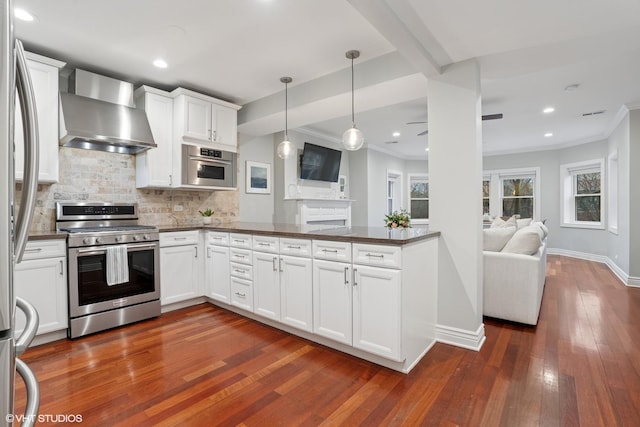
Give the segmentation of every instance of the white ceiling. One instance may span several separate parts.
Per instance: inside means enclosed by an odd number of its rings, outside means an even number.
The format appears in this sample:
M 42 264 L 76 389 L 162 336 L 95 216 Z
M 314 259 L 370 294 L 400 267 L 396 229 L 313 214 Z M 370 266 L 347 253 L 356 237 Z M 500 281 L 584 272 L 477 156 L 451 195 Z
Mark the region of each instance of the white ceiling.
M 483 123 L 484 153 L 513 152 L 577 144 L 606 138 L 622 105 L 640 102 L 640 3 L 636 0 L 588 0 L 517 2 L 505 0 L 289 0 L 108 0 L 14 0 L 14 7 L 22 7 L 36 16 L 36 22 L 15 21 L 16 35 L 24 41 L 27 49 L 89 70 L 167 90 L 180 86 L 207 93 L 244 106 L 240 113 L 240 132 L 252 136 L 283 130 L 283 75 L 295 79 L 289 87 L 289 124 L 338 139 L 350 123 L 350 63 L 343 54 L 349 49 L 359 49 L 362 56 L 356 60 L 356 124 L 364 132 L 367 143 L 408 158 L 424 157 L 427 138 L 415 136 L 427 127 L 406 122 L 426 120 L 426 78 L 451 63 L 476 57 L 481 65 L 483 114 L 504 113 L 504 119 Z M 168 61 L 169 67 L 161 71 L 150 64 L 158 56 Z M 543 107 L 555 106 L 554 114 L 543 115 Z M 603 110 L 603 114 L 585 117 L 581 114 Z M 576 83 L 579 89 L 569 92 L 563 88 Z

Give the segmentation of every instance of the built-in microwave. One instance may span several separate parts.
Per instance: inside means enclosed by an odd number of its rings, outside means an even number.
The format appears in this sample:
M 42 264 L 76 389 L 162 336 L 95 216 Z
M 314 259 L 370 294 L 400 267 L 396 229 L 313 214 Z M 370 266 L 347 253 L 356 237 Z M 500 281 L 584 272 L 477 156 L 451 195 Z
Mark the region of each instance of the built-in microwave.
M 235 188 L 237 171 L 236 164 L 236 153 L 214 149 L 206 147 L 182 144 L 182 185 L 189 185 L 215 187 L 222 187 Z

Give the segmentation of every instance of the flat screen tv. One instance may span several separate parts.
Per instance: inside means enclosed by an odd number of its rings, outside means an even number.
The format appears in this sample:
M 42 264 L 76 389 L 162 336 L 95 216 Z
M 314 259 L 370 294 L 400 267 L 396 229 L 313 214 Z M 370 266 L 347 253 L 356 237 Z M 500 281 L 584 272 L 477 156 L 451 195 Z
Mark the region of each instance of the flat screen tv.
M 337 182 L 338 180 L 341 157 L 341 151 L 328 148 L 305 142 L 303 152 L 300 163 L 300 179 L 316 180 L 320 181 Z

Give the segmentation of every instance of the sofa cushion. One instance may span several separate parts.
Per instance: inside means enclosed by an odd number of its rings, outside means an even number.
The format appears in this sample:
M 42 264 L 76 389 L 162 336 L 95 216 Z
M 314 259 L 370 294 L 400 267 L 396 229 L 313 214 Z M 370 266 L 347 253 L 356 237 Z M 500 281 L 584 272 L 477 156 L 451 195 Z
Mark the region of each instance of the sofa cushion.
M 502 250 L 502 252 L 528 255 L 532 255 L 536 253 L 541 245 L 542 241 L 539 227 L 531 225 L 517 230 L 510 240 L 505 245 Z
M 484 229 L 483 232 L 483 250 L 488 251 L 498 252 L 502 250 L 505 245 L 512 237 L 516 231 L 516 227 L 511 226 L 509 227 L 500 227 Z
M 524 219 L 516 219 L 516 223 L 517 229 L 520 229 L 530 225 L 532 221 L 532 219 L 530 218 L 526 218 Z
M 515 216 L 511 216 L 507 221 L 504 220 L 500 217 L 496 217 L 492 223 L 490 227 L 491 228 L 499 228 L 512 227 L 516 227 L 517 225 L 516 219 Z

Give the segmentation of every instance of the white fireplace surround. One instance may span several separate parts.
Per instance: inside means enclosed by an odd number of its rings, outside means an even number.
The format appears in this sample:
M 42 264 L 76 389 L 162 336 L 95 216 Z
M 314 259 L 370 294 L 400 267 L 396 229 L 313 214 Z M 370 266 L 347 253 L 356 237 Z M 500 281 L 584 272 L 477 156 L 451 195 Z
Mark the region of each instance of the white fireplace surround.
M 351 208 L 352 200 L 348 199 L 322 199 L 301 198 L 297 199 L 286 199 L 296 203 L 296 212 L 295 221 L 297 225 L 313 226 L 314 225 L 333 225 L 351 227 Z

